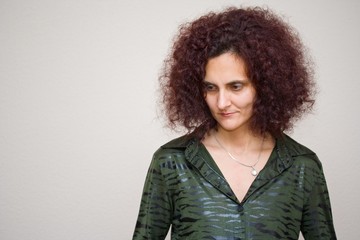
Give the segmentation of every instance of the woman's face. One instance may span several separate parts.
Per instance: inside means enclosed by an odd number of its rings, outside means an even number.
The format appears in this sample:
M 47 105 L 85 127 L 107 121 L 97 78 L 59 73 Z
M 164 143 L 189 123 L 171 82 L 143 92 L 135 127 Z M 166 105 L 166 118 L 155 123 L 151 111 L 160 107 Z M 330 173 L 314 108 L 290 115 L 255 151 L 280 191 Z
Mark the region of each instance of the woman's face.
M 246 65 L 242 58 L 239 57 L 232 53 L 226 53 L 210 59 L 207 64 L 205 70 L 206 71 L 204 80 L 205 88 L 205 99 L 213 117 L 217 121 L 219 130 L 222 129 L 228 131 L 245 130 L 249 130 L 249 121 L 253 114 L 253 104 L 255 100 L 256 92 L 246 73 Z

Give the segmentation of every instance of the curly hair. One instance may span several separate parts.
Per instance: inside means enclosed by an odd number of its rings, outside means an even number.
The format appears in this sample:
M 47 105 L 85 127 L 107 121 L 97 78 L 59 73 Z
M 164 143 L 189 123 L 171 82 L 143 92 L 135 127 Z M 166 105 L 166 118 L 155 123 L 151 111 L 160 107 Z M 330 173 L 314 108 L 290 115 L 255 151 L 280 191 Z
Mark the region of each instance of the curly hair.
M 253 107 L 253 113 L 250 126 L 254 132 L 263 133 L 267 132 L 275 136 L 280 136 L 284 130 L 289 130 L 293 127 L 294 121 L 299 119 L 305 112 L 310 112 L 313 106 L 315 93 L 312 64 L 302 43 L 296 31 L 270 10 L 257 7 L 253 8 L 236 8 L 232 7 L 218 13 L 211 12 L 192 22 L 186 23 L 180 26 L 179 33 L 175 39 L 169 56 L 164 62 L 164 67 L 159 79 L 164 110 L 171 128 L 175 129 L 179 126 L 183 127 L 198 138 L 202 138 L 206 132 L 215 127 L 216 123 L 205 101 L 204 86 L 205 67 L 209 59 L 216 57 L 227 52 L 234 53 L 245 61 L 248 75 L 256 91 L 256 97 Z

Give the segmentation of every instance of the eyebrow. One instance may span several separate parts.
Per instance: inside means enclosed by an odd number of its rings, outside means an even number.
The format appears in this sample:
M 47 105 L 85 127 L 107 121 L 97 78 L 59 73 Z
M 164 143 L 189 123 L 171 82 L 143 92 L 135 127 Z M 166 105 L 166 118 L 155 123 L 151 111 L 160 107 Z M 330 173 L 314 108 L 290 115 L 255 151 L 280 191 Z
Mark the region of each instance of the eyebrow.
M 225 84 L 226 85 L 230 85 L 238 83 L 245 84 L 249 82 L 249 79 L 242 79 L 240 80 L 233 80 Z M 217 85 L 213 83 L 206 80 L 204 80 L 204 83 L 206 84 Z

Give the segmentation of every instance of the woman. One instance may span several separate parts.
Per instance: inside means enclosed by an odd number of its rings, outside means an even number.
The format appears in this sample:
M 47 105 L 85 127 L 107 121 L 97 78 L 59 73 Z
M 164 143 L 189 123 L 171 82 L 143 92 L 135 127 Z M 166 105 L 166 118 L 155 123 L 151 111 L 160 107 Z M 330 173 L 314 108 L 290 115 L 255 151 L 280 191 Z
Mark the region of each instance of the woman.
M 314 88 L 311 64 L 306 57 L 304 49 L 294 30 L 269 10 L 258 8 L 235 9 L 231 8 L 219 13 L 210 13 L 181 27 L 169 58 L 165 63 L 164 74 L 160 78 L 166 115 L 171 127 L 183 126 L 188 130 L 187 134 L 164 145 L 154 154 L 147 176 L 137 223 L 133 239 L 164 239 L 170 227 L 172 239 L 298 239 L 301 230 L 305 239 L 336 239 L 327 188 L 321 164 L 315 153 L 290 138 L 283 132 L 292 128 L 293 122 L 312 109 Z

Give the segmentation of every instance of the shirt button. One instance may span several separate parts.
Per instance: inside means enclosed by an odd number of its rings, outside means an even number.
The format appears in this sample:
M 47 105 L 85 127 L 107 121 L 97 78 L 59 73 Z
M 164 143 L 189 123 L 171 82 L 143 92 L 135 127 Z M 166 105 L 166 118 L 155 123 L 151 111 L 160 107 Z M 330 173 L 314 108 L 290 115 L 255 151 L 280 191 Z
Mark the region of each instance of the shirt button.
M 242 205 L 238 205 L 237 208 L 238 212 L 242 212 L 244 209 Z

